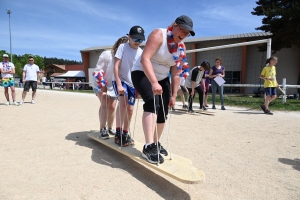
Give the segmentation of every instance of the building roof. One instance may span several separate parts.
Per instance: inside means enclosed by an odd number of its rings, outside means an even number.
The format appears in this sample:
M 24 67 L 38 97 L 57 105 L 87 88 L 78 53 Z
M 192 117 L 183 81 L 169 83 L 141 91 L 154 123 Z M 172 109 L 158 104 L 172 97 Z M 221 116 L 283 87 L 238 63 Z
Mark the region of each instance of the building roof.
M 203 37 L 195 38 L 190 37 L 185 39 L 184 42 L 200 42 L 204 41 L 221 40 L 231 39 L 244 38 L 248 38 L 263 37 L 267 37 L 272 35 L 272 33 L 266 32 L 254 32 L 250 33 L 234 34 L 230 35 L 216 36 Z M 111 49 L 113 45 L 109 45 L 111 46 L 96 46 L 80 50 L 80 52 L 87 52 L 100 50 L 107 49 Z M 144 42 L 140 45 L 143 46 L 145 45 L 145 42 Z
M 48 65 L 44 68 L 46 68 L 50 66 L 54 66 L 63 70 L 65 70 L 65 65 L 51 64 Z

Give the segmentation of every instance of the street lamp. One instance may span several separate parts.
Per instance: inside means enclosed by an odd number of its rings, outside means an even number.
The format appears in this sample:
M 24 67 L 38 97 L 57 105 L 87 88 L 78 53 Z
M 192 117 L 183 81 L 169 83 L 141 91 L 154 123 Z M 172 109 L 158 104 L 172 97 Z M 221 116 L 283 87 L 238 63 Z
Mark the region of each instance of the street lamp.
M 9 15 L 9 27 L 10 41 L 10 55 L 11 59 L 10 57 L 10 62 L 14 62 L 12 60 L 12 46 L 11 37 L 11 33 L 10 18 L 10 14 L 12 13 L 9 9 L 5 9 L 7 10 L 7 14 Z

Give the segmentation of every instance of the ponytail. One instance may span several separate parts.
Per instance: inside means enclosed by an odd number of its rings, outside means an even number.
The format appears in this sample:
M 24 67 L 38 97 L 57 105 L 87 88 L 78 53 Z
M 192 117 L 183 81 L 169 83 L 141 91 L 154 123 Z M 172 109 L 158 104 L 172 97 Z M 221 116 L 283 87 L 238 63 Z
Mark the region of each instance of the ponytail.
M 272 60 L 275 60 L 279 58 L 276 58 L 278 57 L 272 56 L 266 60 L 266 64 L 270 64 L 271 59 Z

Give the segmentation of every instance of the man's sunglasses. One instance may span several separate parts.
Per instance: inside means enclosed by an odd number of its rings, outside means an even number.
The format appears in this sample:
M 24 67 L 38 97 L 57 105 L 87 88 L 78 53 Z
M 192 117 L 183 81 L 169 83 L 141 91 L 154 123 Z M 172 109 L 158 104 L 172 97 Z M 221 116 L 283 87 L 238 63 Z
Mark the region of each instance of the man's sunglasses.
M 131 39 L 135 42 L 141 43 L 145 40 L 142 39 Z

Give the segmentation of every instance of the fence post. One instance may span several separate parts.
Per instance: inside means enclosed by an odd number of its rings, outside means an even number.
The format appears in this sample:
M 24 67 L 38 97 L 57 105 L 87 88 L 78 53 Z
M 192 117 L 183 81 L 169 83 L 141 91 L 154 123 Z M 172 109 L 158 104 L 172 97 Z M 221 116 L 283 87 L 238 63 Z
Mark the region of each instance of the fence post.
M 286 78 L 283 78 L 282 85 L 283 88 L 282 88 L 284 92 L 284 94 L 282 100 L 282 104 L 285 104 L 286 102 Z

